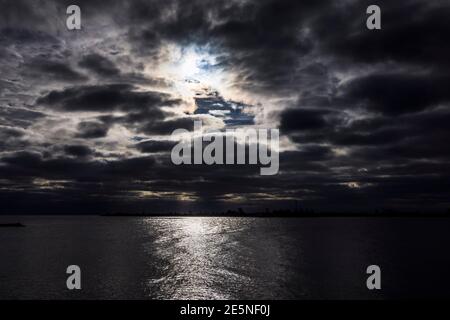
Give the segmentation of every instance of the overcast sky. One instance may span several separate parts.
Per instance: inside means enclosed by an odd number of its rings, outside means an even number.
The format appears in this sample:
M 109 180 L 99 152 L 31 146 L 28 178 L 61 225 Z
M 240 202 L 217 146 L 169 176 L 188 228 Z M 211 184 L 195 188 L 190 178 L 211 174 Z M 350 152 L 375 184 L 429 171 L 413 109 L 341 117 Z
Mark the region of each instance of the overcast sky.
M 0 196 L 2 213 L 81 213 L 206 210 L 280 208 L 293 208 L 295 199 L 302 206 L 319 210 L 347 211 L 385 209 L 443 211 L 450 207 L 450 108 L 450 22 L 450 3 L 446 1 L 376 1 L 382 11 L 382 30 L 366 29 L 366 9 L 373 1 L 200 0 L 72 1 L 16 1 L 0 1 Z M 199 119 L 210 128 L 259 127 L 280 129 L 280 173 L 274 176 L 259 176 L 259 166 L 174 166 L 170 160 L 171 132 L 179 128 L 193 129 L 193 120 Z M 66 27 L 66 9 L 69 4 L 79 4 L 82 12 L 82 31 L 69 31 Z

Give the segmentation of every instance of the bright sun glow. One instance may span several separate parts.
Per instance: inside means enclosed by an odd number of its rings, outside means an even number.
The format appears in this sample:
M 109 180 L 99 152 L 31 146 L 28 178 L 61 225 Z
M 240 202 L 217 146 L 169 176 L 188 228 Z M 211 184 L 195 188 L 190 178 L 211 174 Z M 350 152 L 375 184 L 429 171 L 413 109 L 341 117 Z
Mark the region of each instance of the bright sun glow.
M 195 75 L 198 75 L 201 71 L 200 65 L 202 58 L 202 57 L 198 55 L 194 52 L 189 52 L 183 56 L 180 62 L 179 71 L 180 76 L 184 78 L 188 78 L 195 77 Z
M 227 95 L 227 85 L 230 75 L 225 72 L 219 65 L 217 61 L 217 57 L 208 50 L 194 46 L 188 47 L 169 46 L 167 49 L 168 54 L 168 58 L 166 63 L 160 67 L 160 71 L 164 77 L 170 78 L 174 81 L 175 87 L 178 93 L 187 100 L 191 100 L 195 97 L 197 97 L 207 90 L 216 90 L 223 95 Z
M 162 68 L 162 72 L 171 76 L 172 78 L 185 81 L 194 79 L 198 81 L 202 79 L 207 78 L 213 74 L 221 73 L 216 66 L 216 58 L 205 50 L 195 47 L 182 48 L 173 46 L 168 48 L 169 54 L 169 58 L 167 62 Z

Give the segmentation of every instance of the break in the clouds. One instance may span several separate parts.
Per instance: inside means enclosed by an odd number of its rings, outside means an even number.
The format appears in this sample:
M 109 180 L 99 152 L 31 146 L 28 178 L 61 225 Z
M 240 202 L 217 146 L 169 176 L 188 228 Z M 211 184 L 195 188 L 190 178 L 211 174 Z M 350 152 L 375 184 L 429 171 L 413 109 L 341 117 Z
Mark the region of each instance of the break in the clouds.
M 18 1 L 0 3 L 0 195 L 3 213 L 84 213 L 126 211 L 216 210 L 241 207 L 250 209 L 291 207 L 296 199 L 305 207 L 331 211 L 388 209 L 409 210 L 444 210 L 449 207 L 450 177 L 448 140 L 450 115 L 449 65 L 450 47 L 449 3 L 445 1 L 377 1 L 382 11 L 382 30 L 367 30 L 366 23 L 368 1 L 216 0 L 57 1 Z M 170 150 L 176 142 L 171 135 L 172 130 L 183 128 L 192 131 L 194 120 L 202 120 L 205 127 L 220 130 L 239 127 L 280 128 L 280 174 L 268 177 L 259 176 L 259 168 L 251 165 L 219 166 L 174 166 L 170 160 Z M 80 5 L 82 13 L 82 30 L 69 31 L 66 27 L 66 7 L 71 4 Z

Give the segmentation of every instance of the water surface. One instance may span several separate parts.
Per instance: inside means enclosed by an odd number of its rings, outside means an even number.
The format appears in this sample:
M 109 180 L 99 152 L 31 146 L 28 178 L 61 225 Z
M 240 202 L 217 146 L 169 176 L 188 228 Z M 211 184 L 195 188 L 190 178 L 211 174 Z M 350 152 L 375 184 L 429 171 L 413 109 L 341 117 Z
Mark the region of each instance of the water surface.
M 23 216 L 19 217 L 0 217 L 0 222 L 19 221 L 26 224 L 26 228 L 0 228 L 0 299 L 320 299 L 437 297 L 450 296 L 449 275 L 450 220 L 445 218 L 290 218 L 185 217 L 171 218 L 76 216 Z M 366 289 L 366 267 L 377 263 L 382 269 L 382 291 L 373 292 Z M 66 289 L 66 267 L 71 264 L 80 265 L 82 272 L 82 291 L 70 291 Z

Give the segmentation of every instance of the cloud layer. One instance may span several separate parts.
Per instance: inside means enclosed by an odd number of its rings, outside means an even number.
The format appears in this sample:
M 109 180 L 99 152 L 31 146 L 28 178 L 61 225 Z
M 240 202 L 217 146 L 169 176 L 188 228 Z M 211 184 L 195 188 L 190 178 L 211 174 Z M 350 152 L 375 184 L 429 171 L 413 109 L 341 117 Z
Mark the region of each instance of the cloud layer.
M 441 211 L 449 208 L 450 154 L 448 146 L 450 113 L 449 68 L 450 45 L 449 4 L 443 1 L 378 1 L 382 11 L 382 29 L 373 31 L 366 29 L 366 1 L 223 0 L 77 1 L 82 11 L 82 31 L 68 31 L 65 26 L 67 1 L 37 2 L 18 0 L 0 3 L 0 197 L 6 205 L 0 211 L 4 213 L 83 213 L 160 211 L 217 210 L 242 207 L 257 211 L 266 208 L 292 208 L 295 201 L 315 210 L 348 211 L 384 209 Z M 170 151 L 175 142 L 169 134 L 180 127 L 193 131 L 193 121 L 200 119 L 208 126 L 219 130 L 229 127 L 256 127 L 279 128 L 281 135 L 280 174 L 262 178 L 256 166 L 174 166 L 170 160 Z

